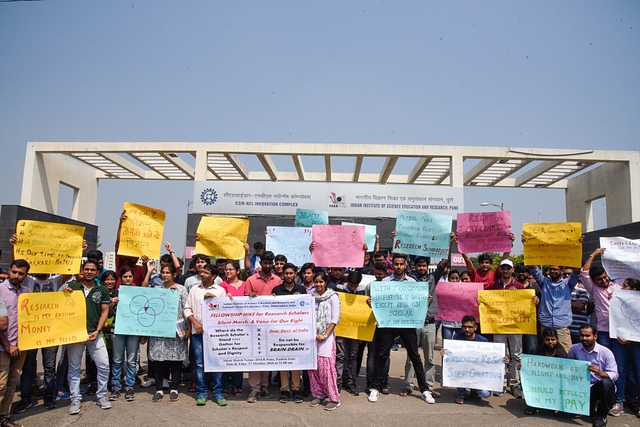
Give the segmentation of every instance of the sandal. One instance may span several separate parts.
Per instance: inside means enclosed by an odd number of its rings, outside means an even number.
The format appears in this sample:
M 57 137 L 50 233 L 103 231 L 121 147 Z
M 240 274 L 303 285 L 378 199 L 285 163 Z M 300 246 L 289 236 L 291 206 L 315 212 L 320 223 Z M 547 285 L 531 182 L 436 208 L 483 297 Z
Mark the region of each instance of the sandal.
M 434 390 L 431 390 L 432 397 L 435 398 L 440 398 L 441 396 L 442 395 L 438 392 Z
M 190 386 L 187 392 L 194 393 L 197 391 L 197 385 L 194 381 Z
M 455 403 L 460 404 L 464 404 L 466 396 L 461 394 L 457 396 L 455 400 Z
M 232 387 L 231 392 L 232 393 L 233 393 L 236 398 L 243 398 L 243 393 L 240 389 L 236 387 Z
M 400 396 L 404 397 L 408 396 L 412 394 L 412 389 L 408 388 L 404 388 L 399 394 Z
M 223 389 L 222 392 L 223 397 L 225 398 L 229 397 L 229 390 L 227 389 Z
M 524 414 L 527 415 L 534 415 L 537 411 L 537 409 L 535 408 L 530 407 L 526 407 L 524 411 Z

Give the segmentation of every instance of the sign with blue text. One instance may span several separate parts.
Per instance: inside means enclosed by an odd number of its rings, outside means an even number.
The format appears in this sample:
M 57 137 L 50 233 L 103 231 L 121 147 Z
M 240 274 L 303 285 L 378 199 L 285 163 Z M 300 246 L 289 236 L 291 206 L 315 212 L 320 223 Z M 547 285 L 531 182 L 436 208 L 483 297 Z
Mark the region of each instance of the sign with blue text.
M 588 416 L 590 408 L 590 381 L 589 362 L 579 360 L 522 354 L 522 362 L 521 377 L 522 387 L 527 405 L 533 407 L 560 411 Z
M 479 390 L 501 391 L 503 390 L 505 343 L 482 342 L 465 340 L 451 340 L 445 339 L 443 345 L 445 352 L 443 359 L 442 384 L 446 387 L 452 387 L 467 388 Z
M 428 282 L 374 281 L 370 283 L 371 305 L 379 328 L 423 328 L 428 307 L 429 286 Z
M 396 225 L 396 234 L 393 245 L 393 252 L 397 252 L 414 255 L 430 257 L 436 260 L 448 258 L 452 220 L 451 216 L 420 212 L 403 210 L 399 210 L 397 214 Z

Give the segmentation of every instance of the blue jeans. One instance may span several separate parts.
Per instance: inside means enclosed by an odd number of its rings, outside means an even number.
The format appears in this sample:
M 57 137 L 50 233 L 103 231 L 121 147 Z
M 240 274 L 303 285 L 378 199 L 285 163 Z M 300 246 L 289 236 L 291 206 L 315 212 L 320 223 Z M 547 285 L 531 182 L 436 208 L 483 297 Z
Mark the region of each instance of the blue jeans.
M 537 347 L 538 343 L 538 336 L 535 334 L 523 334 L 522 336 L 523 352 L 525 354 L 535 354 L 535 348 Z
M 112 387 L 119 390 L 122 388 L 121 383 L 121 379 L 123 367 L 123 360 L 125 360 L 125 350 L 126 352 L 126 370 L 125 387 L 133 387 L 135 383 L 137 355 L 140 341 L 140 337 L 131 335 L 113 335 L 112 342 L 113 359 L 112 372 Z
M 89 341 L 80 343 L 67 345 L 68 367 L 68 378 L 71 396 L 72 401 L 81 400 L 80 389 L 80 374 L 82 359 L 85 352 L 85 347 L 87 348 L 91 357 L 95 363 L 97 368 L 97 388 L 96 397 L 100 398 L 105 396 L 107 392 L 107 385 L 109 378 L 109 361 L 106 346 L 101 334 L 98 334 L 97 339 L 93 341 Z
M 627 381 L 627 372 L 632 373 L 635 377 L 631 383 L 635 383 L 636 388 L 640 382 L 640 375 L 639 371 L 640 365 L 640 342 L 631 342 L 623 345 L 616 340 L 612 340 L 612 350 L 618 367 L 619 379 L 615 382 L 616 388 L 616 402 L 622 405 L 625 394 L 630 395 L 637 395 L 636 390 L 625 390 Z
M 614 340 L 611 339 L 608 331 L 598 331 L 597 343 L 611 350 L 612 350 L 612 342 L 617 340 Z
M 196 368 L 195 367 L 196 374 L 198 394 L 207 394 L 207 388 L 204 369 L 203 334 L 192 334 L 191 340 L 195 358 Z M 222 373 L 213 373 L 214 382 L 213 391 L 214 398 L 221 396 L 223 388 L 222 383 Z
M 491 391 L 487 390 L 477 390 L 471 389 L 471 392 L 476 391 L 477 391 L 479 395 L 483 398 L 487 398 L 491 396 Z M 457 394 L 460 395 L 465 395 L 466 393 L 466 389 L 464 388 L 457 388 Z

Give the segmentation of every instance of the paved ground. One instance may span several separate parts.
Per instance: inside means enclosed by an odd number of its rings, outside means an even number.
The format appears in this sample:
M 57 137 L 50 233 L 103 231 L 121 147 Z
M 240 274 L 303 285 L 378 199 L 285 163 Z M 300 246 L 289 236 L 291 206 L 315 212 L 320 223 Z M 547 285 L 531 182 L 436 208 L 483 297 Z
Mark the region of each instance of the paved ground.
M 27 426 L 115 426 L 119 425 L 136 426 L 177 425 L 197 426 L 214 423 L 221 426 L 328 426 L 334 427 L 341 426 L 485 426 L 489 427 L 536 426 L 591 426 L 590 420 L 577 416 L 543 411 L 535 416 L 524 416 L 525 402 L 506 394 L 501 397 L 494 397 L 481 401 L 468 401 L 463 405 L 454 404 L 455 390 L 436 387 L 443 395 L 431 406 L 420 399 L 418 391 L 408 397 L 401 397 L 397 394 L 403 387 L 405 351 L 392 352 L 390 395 L 381 395 L 377 404 L 368 403 L 365 392 L 355 397 L 343 391 L 341 395 L 341 406 L 333 412 L 324 411 L 321 407 L 310 407 L 308 403 L 296 404 L 292 402 L 281 404 L 275 399 L 262 399 L 254 404 L 245 403 L 248 387 L 245 380 L 245 399 L 229 398 L 227 407 L 219 407 L 211 401 L 204 407 L 195 407 L 195 394 L 188 394 L 184 388 L 180 388 L 181 396 L 177 402 L 171 403 L 166 399 L 156 404 L 151 402 L 152 390 L 136 387 L 136 402 L 125 402 L 123 397 L 114 403 L 112 410 L 102 411 L 94 402 L 92 396 L 85 396 L 81 414 L 72 417 L 66 412 L 70 401 L 58 401 L 58 408 L 47 412 L 40 401 L 25 413 L 11 417 Z M 609 417 L 609 427 L 640 427 L 640 418 L 624 414 L 617 418 Z M 278 388 L 273 384 L 269 389 L 278 397 Z M 360 377 L 358 383 L 360 389 L 364 389 L 364 378 Z

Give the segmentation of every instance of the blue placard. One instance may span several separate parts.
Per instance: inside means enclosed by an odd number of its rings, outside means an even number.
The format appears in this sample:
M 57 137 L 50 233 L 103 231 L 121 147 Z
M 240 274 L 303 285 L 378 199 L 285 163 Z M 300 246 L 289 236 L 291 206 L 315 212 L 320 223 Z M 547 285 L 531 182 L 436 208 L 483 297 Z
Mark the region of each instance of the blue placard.
M 377 232 L 377 228 L 375 225 L 371 225 L 349 222 L 342 222 L 342 225 L 351 226 L 361 226 L 365 227 L 365 242 L 368 248 L 367 252 L 371 252 L 375 251 L 376 236 Z
M 371 305 L 379 328 L 420 328 L 424 326 L 428 306 L 429 286 L 429 282 L 415 282 L 375 281 L 370 283 Z
M 586 361 L 551 357 L 528 355 L 522 354 L 521 381 L 526 403 L 532 407 L 554 410 L 589 416 L 590 404 L 590 380 L 591 376 L 588 367 L 590 363 Z
M 294 227 L 310 227 L 315 224 L 324 225 L 329 224 L 328 216 L 328 212 L 316 210 L 296 209 L 296 214 L 294 223 Z
M 393 252 L 396 252 L 420 256 L 432 257 L 436 260 L 448 258 L 452 220 L 451 216 L 404 210 L 399 210 L 397 215 L 396 224 L 396 234 L 393 245 Z
M 115 335 L 129 335 L 172 338 L 176 336 L 176 331 L 178 314 L 179 292 L 164 288 L 154 288 L 131 286 L 121 286 L 119 290 L 115 327 Z

